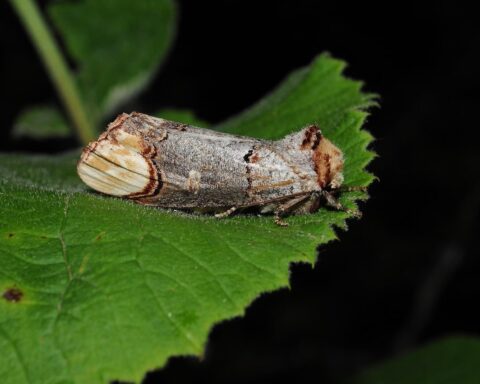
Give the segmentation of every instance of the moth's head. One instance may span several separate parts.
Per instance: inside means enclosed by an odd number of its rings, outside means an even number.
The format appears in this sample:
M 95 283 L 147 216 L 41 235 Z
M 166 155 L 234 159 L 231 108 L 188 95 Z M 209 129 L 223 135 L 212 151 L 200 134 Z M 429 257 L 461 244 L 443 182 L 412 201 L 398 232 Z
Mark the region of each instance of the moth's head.
M 344 179 L 343 174 L 344 160 L 342 151 L 329 140 L 322 136 L 315 150 L 314 155 L 315 168 L 317 173 L 317 178 L 321 188 L 325 188 L 334 189 L 339 188 L 342 184 Z
M 154 148 L 146 143 L 142 138 L 126 131 L 122 126 L 128 115 L 119 116 L 97 140 L 90 143 L 84 148 L 80 159 L 77 165 L 77 171 L 80 178 L 90 187 L 99 192 L 115 196 L 132 197 L 151 196 L 158 190 L 160 183 L 155 165 L 152 160 Z

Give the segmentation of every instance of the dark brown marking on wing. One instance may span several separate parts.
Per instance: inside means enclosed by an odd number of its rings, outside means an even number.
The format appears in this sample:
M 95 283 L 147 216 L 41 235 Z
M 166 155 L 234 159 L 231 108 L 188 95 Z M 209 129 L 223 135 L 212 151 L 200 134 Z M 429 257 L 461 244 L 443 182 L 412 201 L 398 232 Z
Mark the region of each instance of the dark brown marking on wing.
M 252 184 L 253 180 L 252 179 L 250 161 L 256 147 L 252 147 L 244 156 L 243 158 L 246 163 L 246 173 L 247 183 L 246 196 L 251 197 L 252 195 Z
M 246 153 L 248 154 L 245 154 L 243 158 L 246 163 L 249 163 L 250 161 L 250 157 L 253 153 L 253 149 L 251 149 Z
M 126 120 L 131 116 L 127 115 L 129 114 L 123 113 L 117 116 L 114 121 L 109 124 L 108 123 L 107 131 L 110 131 L 115 129 L 121 127 Z
M 149 181 L 143 191 L 135 193 L 128 195 L 129 198 L 144 197 L 149 197 L 156 196 L 160 191 L 164 183 L 162 179 L 161 175 L 157 168 L 155 162 L 151 159 L 156 156 L 157 152 L 155 146 L 151 146 L 151 151 L 147 154 L 143 154 L 147 158 L 147 162 L 149 166 Z
M 303 140 L 300 148 L 303 150 L 308 149 L 315 150 L 318 146 L 322 137 L 321 133 L 319 129 L 316 125 L 312 125 L 307 128 L 305 132 L 305 136 Z

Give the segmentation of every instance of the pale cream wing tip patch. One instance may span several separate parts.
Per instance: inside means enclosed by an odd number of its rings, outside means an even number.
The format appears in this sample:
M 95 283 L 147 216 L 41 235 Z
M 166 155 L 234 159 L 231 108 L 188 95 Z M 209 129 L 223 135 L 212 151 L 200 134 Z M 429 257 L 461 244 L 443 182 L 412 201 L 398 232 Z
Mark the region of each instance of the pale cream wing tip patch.
M 93 189 L 99 192 L 115 196 L 127 196 L 132 193 L 134 193 L 139 189 L 135 187 L 132 189 L 132 185 L 120 180 L 111 180 L 111 177 L 99 170 L 84 163 L 80 163 L 77 168 L 78 173 L 83 182 Z
M 151 160 L 146 158 L 132 148 L 114 143 L 107 139 L 95 143 L 91 147 L 87 147 L 84 151 L 77 167 L 77 171 L 81 179 L 89 186 L 97 191 L 110 195 L 126 197 L 147 196 L 153 194 L 158 186 L 157 173 Z

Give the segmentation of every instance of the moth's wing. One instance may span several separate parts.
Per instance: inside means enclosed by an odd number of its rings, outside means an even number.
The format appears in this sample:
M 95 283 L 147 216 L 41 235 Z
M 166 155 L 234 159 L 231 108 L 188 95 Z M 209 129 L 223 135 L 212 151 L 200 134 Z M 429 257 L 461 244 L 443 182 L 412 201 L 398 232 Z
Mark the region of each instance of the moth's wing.
M 155 154 L 153 160 L 159 175 L 161 187 L 155 196 L 143 197 L 137 200 L 144 204 L 175 208 L 195 208 L 228 207 L 234 205 L 243 206 L 249 202 L 246 193 L 248 186 L 247 173 L 245 157 L 252 148 L 263 146 L 263 141 L 251 138 L 240 137 L 162 120 L 140 117 L 132 127 L 131 133 L 139 134 L 143 137 L 147 137 L 151 145 L 155 146 Z
M 264 146 L 255 149 L 248 158 L 247 170 L 248 178 L 248 188 L 247 192 L 253 199 L 266 202 L 271 201 L 275 201 L 279 198 L 307 194 L 318 189 L 316 181 L 316 174 L 309 154 L 302 154 L 298 155 L 297 151 L 290 150 L 284 146 L 280 142 Z

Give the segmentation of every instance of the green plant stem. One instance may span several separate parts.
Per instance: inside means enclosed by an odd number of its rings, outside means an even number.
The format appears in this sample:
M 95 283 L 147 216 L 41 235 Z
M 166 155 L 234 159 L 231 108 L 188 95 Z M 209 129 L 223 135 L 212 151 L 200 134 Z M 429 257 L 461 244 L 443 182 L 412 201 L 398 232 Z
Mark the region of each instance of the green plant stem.
M 12 5 L 30 36 L 49 74 L 72 121 L 80 140 L 85 144 L 94 139 L 96 135 L 84 107 L 78 89 L 58 46 L 51 33 L 36 3 L 32 0 L 10 0 Z

